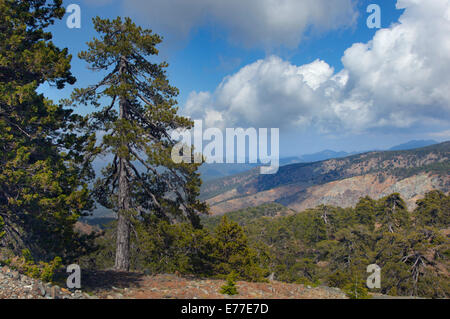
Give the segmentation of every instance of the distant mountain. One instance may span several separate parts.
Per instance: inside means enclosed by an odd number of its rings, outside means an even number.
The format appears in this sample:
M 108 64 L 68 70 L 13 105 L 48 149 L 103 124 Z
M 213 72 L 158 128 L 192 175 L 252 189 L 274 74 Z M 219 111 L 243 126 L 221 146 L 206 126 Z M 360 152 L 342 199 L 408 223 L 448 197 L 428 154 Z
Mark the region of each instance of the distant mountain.
M 238 174 L 248 171 L 252 169 L 261 165 L 262 164 L 251 164 L 247 163 L 241 164 L 238 163 L 234 164 L 229 164 L 225 163 L 221 164 L 215 163 L 209 164 L 203 164 L 199 169 L 203 181 L 208 181 Z M 281 158 L 279 165 L 284 166 L 299 163 L 304 163 L 321 161 L 334 158 L 340 158 L 352 155 L 357 153 L 338 152 L 331 150 L 326 150 L 316 153 L 303 155 L 299 157 L 293 157 Z
M 419 148 L 428 146 L 438 144 L 438 142 L 433 140 L 413 140 L 406 143 L 395 146 L 389 149 L 389 150 L 394 151 L 403 150 L 407 150 Z
M 450 142 L 447 142 L 413 150 L 370 152 L 346 157 L 310 163 L 300 163 L 280 167 L 278 173 L 273 175 L 260 175 L 257 168 L 237 175 L 203 183 L 201 194 L 201 198 L 207 201 L 211 208 L 212 213 L 219 214 L 273 202 L 280 203 L 294 210 L 299 211 L 323 204 L 334 205 L 343 207 L 352 206 L 358 201 L 360 197 L 370 196 L 376 199 L 395 192 L 399 192 L 409 205 L 413 205 L 415 201 L 429 191 L 434 189 L 438 189 L 446 192 L 450 191 Z
M 251 164 L 247 163 L 241 164 L 217 164 L 205 164 L 201 166 L 199 170 L 204 181 L 209 181 L 225 177 L 239 174 L 250 170 L 256 167 L 260 166 L 260 164 Z M 329 150 L 326 150 L 315 153 L 302 155 L 298 157 L 289 157 L 280 159 L 280 166 L 284 166 L 299 163 L 310 163 L 332 159 L 342 158 L 362 153 L 362 151 L 358 152 L 350 152 Z M 437 141 L 431 140 L 413 140 L 406 143 L 394 146 L 388 151 L 409 150 L 434 145 L 439 143 Z

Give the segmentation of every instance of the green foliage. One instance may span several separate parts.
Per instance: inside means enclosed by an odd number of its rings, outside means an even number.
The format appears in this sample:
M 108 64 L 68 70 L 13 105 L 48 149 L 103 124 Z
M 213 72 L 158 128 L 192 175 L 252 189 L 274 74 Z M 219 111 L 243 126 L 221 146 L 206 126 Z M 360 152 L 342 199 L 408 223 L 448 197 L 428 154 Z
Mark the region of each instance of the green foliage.
M 44 262 L 39 262 L 38 264 L 34 264 L 27 262 L 24 268 L 24 273 L 28 276 L 34 278 L 39 279 L 46 282 L 52 282 L 53 278 L 55 274 L 61 267 L 62 263 L 62 259 L 59 257 L 55 257 L 50 263 Z
M 133 234 L 131 242 L 131 269 L 153 274 L 164 273 L 194 274 L 201 276 L 224 278 L 230 273 L 235 271 L 238 278 L 250 281 L 265 281 L 264 277 L 268 275 L 267 266 L 267 259 L 262 248 L 257 249 L 250 247 L 242 228 L 235 223 L 228 222 L 226 219 L 211 232 L 205 229 L 197 229 L 189 223 L 172 224 L 154 217 L 149 217 L 144 220 L 133 223 Z M 90 255 L 83 258 L 81 266 L 85 268 L 107 269 L 112 267 L 114 263 L 114 246 L 117 223 L 113 222 L 105 232 L 105 234 L 97 239 L 97 245 L 101 248 Z
M 438 256 L 443 256 L 443 249 L 448 244 L 448 240 L 443 237 L 438 230 L 429 227 L 425 227 L 394 234 L 389 233 L 385 235 L 377 241 L 376 249 L 379 253 L 378 263 L 382 269 L 382 291 L 391 294 L 419 296 L 444 297 L 449 292 L 446 286 L 449 282 L 445 276 L 441 278 L 440 272 L 437 263 L 441 264 L 445 267 L 448 267 L 448 259 Z M 434 278 L 433 289 L 426 287 L 432 277 Z M 428 293 L 433 290 L 433 295 Z
M 345 285 L 343 289 L 344 291 L 350 299 L 369 299 L 371 298 L 369 294 L 368 295 L 368 290 L 365 285 L 365 282 L 362 280 L 357 281 L 348 283 L 349 284 Z
M 235 271 L 240 278 L 252 281 L 262 281 L 267 274 L 267 270 L 261 268 L 260 258 L 258 252 L 250 247 L 246 236 L 243 229 L 235 222 L 229 221 L 227 217 L 223 217 L 220 223 L 215 230 L 211 245 L 212 249 L 211 256 L 214 261 L 213 271 L 214 275 L 225 276 L 231 272 Z
M 406 208 L 406 204 L 397 192 L 386 197 L 382 198 L 377 206 L 377 220 L 382 226 L 380 231 L 385 232 L 389 232 L 393 233 L 397 231 L 401 228 L 405 229 L 410 226 L 410 217 L 408 212 Z
M 207 257 L 210 241 L 209 234 L 203 230 L 194 228 L 191 223 L 182 223 L 172 225 L 165 221 L 159 221 L 155 218 L 149 218 L 148 220 L 135 224 L 136 229 L 138 236 L 132 240 L 132 245 L 133 251 L 131 261 L 136 269 L 145 269 L 153 273 L 173 273 L 188 274 L 205 272 L 208 266 L 208 261 Z
M 417 202 L 417 207 L 414 211 L 415 223 L 419 225 L 433 226 L 439 228 L 445 228 L 449 226 L 450 214 L 450 196 L 446 196 L 443 192 L 439 191 L 433 191 L 426 194 L 425 197 Z
M 207 257 L 210 241 L 208 232 L 201 229 L 196 229 L 189 223 L 184 223 L 172 224 L 154 217 L 150 217 L 145 220 L 136 221 L 132 224 L 133 229 L 130 246 L 130 269 L 150 273 L 173 273 L 177 272 L 181 274 L 202 273 L 207 272 L 208 265 L 206 255 Z M 104 234 L 95 240 L 99 249 L 92 254 L 81 259 L 81 265 L 86 268 L 105 269 L 113 267 L 114 263 L 117 222 L 113 221 L 105 230 Z
M 47 263 L 41 264 L 42 268 L 39 278 L 44 281 L 50 282 L 52 281 L 56 271 L 60 269 L 62 264 L 62 260 L 60 257 L 56 257 L 49 263 Z
M 29 277 L 41 280 L 45 282 L 52 282 L 57 272 L 61 270 L 62 264 L 62 259 L 59 257 L 55 257 L 52 261 L 48 262 L 42 262 L 44 261 L 36 262 L 33 258 L 32 253 L 27 249 L 23 249 L 21 257 L 12 257 L 5 260 L 2 263 L 9 266 L 10 268 L 15 269 L 25 275 Z
M 392 174 L 400 179 L 404 179 L 424 172 L 428 173 L 432 173 L 445 176 L 450 170 L 450 160 L 445 160 L 443 161 L 430 164 L 426 165 L 419 165 L 412 167 L 400 168 L 396 168 L 392 169 Z M 438 149 L 437 158 L 441 158 L 440 155 L 446 157 L 445 150 Z M 448 142 L 443 145 L 448 147 Z M 437 144 L 436 147 L 440 147 Z
M 335 271 L 330 273 L 326 276 L 325 280 L 329 286 L 334 287 L 343 288 L 351 284 L 351 278 L 348 273 L 347 271 L 341 270 L 339 269 Z
M 227 276 L 226 283 L 225 285 L 221 287 L 220 293 L 223 294 L 229 295 L 230 296 L 237 295 L 239 294 L 236 287 L 236 282 L 237 274 L 233 272 Z
M 373 228 L 376 217 L 376 201 L 367 196 L 368 197 L 362 198 L 360 199 L 355 208 L 355 212 L 358 223 L 371 227 Z
M 33 257 L 31 253 L 28 249 L 23 249 L 22 252 L 22 256 L 24 259 L 26 263 L 34 263 L 34 261 Z
M 295 212 L 280 204 L 274 203 L 269 203 L 259 206 L 255 207 L 251 207 L 246 209 L 228 213 L 226 215 L 228 219 L 237 223 L 241 226 L 245 226 L 257 219 L 261 217 L 265 217 L 286 216 Z M 222 216 L 203 216 L 201 219 L 202 225 L 204 225 L 207 229 L 212 230 L 220 224 L 222 220 Z
M 36 91 L 41 84 L 53 85 L 60 89 L 66 84 L 73 84 L 75 79 L 70 72 L 71 57 L 66 49 L 58 49 L 51 40 L 52 35 L 44 30 L 66 14 L 61 0 L 48 1 L 42 0 L 21 1 L 15 0 L 0 0 L 0 7 L 0 97 L 0 215 L 4 223 L 4 234 L 1 244 L 19 254 L 22 249 L 29 249 L 32 255 L 39 259 L 51 261 L 55 256 L 61 256 L 68 260 L 75 257 L 79 247 L 77 242 L 81 240 L 74 231 L 73 227 L 78 218 L 91 208 L 92 203 L 90 199 L 87 184 L 90 172 L 88 161 L 84 162 L 82 151 L 88 138 L 79 131 L 82 118 L 72 114 L 72 110 L 53 103 Z
M 268 257 L 269 272 L 274 272 L 276 279 L 281 281 L 302 283 L 307 285 L 322 284 L 346 290 L 352 297 L 366 298 L 365 281 L 369 275 L 366 271 L 367 265 L 376 264 L 381 267 L 381 288 L 372 291 L 392 295 L 444 298 L 450 294 L 450 281 L 442 270 L 449 267 L 449 252 L 450 242 L 442 229 L 447 229 L 450 223 L 448 202 L 449 196 L 439 192 L 434 191 L 425 195 L 424 199 L 418 201 L 416 210 L 412 213 L 407 211 L 406 205 L 397 193 L 375 200 L 368 197 L 361 198 L 355 207 L 345 209 L 337 207 L 321 206 L 301 213 L 270 217 L 254 213 L 259 210 L 264 211 L 263 207 L 244 210 L 227 215 L 246 225 L 244 230 L 250 246 L 261 248 Z M 209 224 L 216 224 L 215 217 Z

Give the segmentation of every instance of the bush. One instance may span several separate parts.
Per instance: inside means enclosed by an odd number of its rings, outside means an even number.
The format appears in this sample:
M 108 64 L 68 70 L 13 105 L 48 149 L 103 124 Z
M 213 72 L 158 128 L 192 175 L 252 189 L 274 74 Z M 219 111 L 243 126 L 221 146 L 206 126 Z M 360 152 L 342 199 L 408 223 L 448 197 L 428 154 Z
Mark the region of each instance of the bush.
M 52 282 L 55 275 L 58 270 L 61 269 L 62 264 L 62 260 L 60 257 L 56 257 L 50 262 L 45 262 L 41 261 L 37 263 L 33 260 L 31 252 L 27 249 L 23 249 L 21 257 L 15 257 L 9 258 L 5 261 L 3 263 L 25 275 L 32 278 L 41 280 L 45 282 Z
M 358 281 L 347 284 L 343 289 L 347 296 L 351 299 L 370 299 L 371 297 L 368 293 L 368 289 L 366 288 L 364 283 L 361 281 Z
M 237 295 L 238 293 L 236 286 L 236 282 L 237 274 L 233 272 L 234 273 L 230 273 L 227 277 L 227 281 L 225 285 L 221 287 L 220 293 L 221 292 L 222 294 L 231 295 L 229 296 Z

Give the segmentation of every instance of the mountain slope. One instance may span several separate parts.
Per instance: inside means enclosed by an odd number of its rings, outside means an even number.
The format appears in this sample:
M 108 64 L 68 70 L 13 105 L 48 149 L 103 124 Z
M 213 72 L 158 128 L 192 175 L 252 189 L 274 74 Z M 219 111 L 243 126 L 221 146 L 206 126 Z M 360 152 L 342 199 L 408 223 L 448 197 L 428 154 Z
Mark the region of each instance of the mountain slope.
M 246 172 L 260 165 L 261 164 L 239 163 L 204 163 L 199 169 L 203 181 L 209 181 Z M 299 157 L 289 157 L 280 159 L 280 166 L 283 166 L 292 164 L 313 162 L 336 158 L 340 158 L 352 155 L 357 153 L 338 152 L 331 150 L 326 150 L 311 154 L 306 154 Z
M 414 140 L 407 142 L 393 147 L 388 150 L 394 151 L 401 150 L 407 150 L 419 148 L 429 146 L 436 144 L 437 144 L 437 142 L 433 140 Z
M 388 193 L 399 192 L 411 207 L 415 200 L 431 189 L 438 189 L 448 193 L 450 189 L 450 142 L 443 143 L 413 150 L 401 151 L 371 152 L 343 158 L 327 160 L 319 162 L 295 164 L 281 167 L 278 173 L 273 175 L 260 175 L 257 168 L 250 171 L 233 176 L 205 183 L 202 189 L 202 199 L 206 199 L 210 206 L 213 214 L 219 214 L 270 202 L 278 202 L 291 208 L 297 210 L 314 207 L 320 204 L 329 204 L 343 206 L 351 206 L 355 204 L 359 197 L 369 195 L 375 198 L 381 197 Z
M 302 162 L 306 163 L 311 162 L 322 161 L 335 158 L 341 158 L 356 154 L 355 152 L 351 153 L 349 153 L 342 151 L 338 152 L 331 150 L 323 150 L 325 151 L 317 152 L 317 153 L 302 155 L 299 159 L 301 160 L 298 162 Z

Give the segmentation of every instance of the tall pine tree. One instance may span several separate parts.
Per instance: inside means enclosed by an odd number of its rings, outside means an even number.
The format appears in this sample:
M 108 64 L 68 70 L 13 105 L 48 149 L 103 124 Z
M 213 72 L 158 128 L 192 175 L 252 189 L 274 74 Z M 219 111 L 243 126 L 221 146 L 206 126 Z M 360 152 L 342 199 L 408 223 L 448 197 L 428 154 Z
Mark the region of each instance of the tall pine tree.
M 3 232 L 2 245 L 18 253 L 25 248 L 30 250 L 37 259 L 51 259 L 55 256 L 67 257 L 74 253 L 74 245 L 77 241 L 73 228 L 76 221 L 91 204 L 85 176 L 81 174 L 80 165 L 83 161 L 82 144 L 86 140 L 77 133 L 75 124 L 78 119 L 71 110 L 55 104 L 36 91 L 44 82 L 62 89 L 66 83 L 73 84 L 75 80 L 70 71 L 71 58 L 66 49 L 60 50 L 51 41 L 52 35 L 44 30 L 65 14 L 61 0 L 48 1 L 42 0 L 21 1 L 17 0 L 0 0 L 0 218 L 3 222 Z
M 97 151 L 101 154 L 112 154 L 113 160 L 103 171 L 103 178 L 97 181 L 95 190 L 96 198 L 103 206 L 114 209 L 118 214 L 117 238 L 115 268 L 119 270 L 128 270 L 130 265 L 130 235 L 132 218 L 137 220 L 149 213 L 171 222 L 187 219 L 191 221 L 195 226 L 199 226 L 198 213 L 206 212 L 206 205 L 197 200 L 201 182 L 197 173 L 198 164 L 174 163 L 171 158 L 172 150 L 177 141 L 172 139 L 170 133 L 178 128 L 189 129 L 194 124 L 190 120 L 177 115 L 176 100 L 178 90 L 169 84 L 166 74 L 167 62 L 157 63 L 149 61 L 150 57 L 158 54 L 157 46 L 162 40 L 159 36 L 137 26 L 128 17 L 123 21 L 120 17 L 112 21 L 98 17 L 93 19 L 94 27 L 101 37 L 88 43 L 89 50 L 80 53 L 79 57 L 87 62 L 93 70 L 103 71 L 106 75 L 99 83 L 84 89 L 75 90 L 73 100 L 83 104 L 96 106 L 100 110 L 92 114 L 91 129 L 105 133 Z

